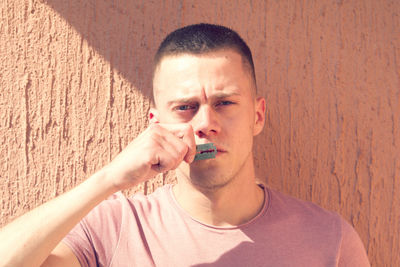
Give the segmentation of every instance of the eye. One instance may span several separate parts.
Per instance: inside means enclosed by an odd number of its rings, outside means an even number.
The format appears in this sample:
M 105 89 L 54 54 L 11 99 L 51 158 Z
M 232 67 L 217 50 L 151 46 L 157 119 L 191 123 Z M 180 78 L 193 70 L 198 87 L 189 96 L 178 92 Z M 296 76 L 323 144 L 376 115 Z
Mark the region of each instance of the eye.
M 196 109 L 197 106 L 196 105 L 192 105 L 186 104 L 188 105 L 180 105 L 175 107 L 174 110 L 179 111 L 185 111 L 192 110 Z
M 221 101 L 217 102 L 216 106 L 226 106 L 234 104 L 234 102 L 225 100 L 226 101 Z

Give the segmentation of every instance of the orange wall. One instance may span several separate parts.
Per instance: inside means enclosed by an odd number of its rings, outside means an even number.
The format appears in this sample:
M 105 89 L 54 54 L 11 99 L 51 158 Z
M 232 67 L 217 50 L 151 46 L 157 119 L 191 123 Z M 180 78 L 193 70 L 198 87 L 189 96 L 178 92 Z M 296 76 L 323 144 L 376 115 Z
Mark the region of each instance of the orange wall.
M 337 211 L 353 224 L 363 240 L 373 266 L 400 266 L 400 102 L 400 2 L 395 0 L 311 1 L 210 1 L 165 0 L 161 1 L 57 0 L 9 0 L 1 1 L 0 48 L 0 159 L 1 225 L 76 185 L 106 163 L 146 127 L 151 75 L 150 71 L 152 56 L 163 36 L 177 27 L 196 22 L 220 23 L 236 29 L 248 42 L 254 53 L 259 92 L 267 98 L 267 122 L 263 134 L 256 139 L 255 155 L 258 177 L 270 186 L 300 198 L 313 201 L 328 209 Z M 175 180 L 172 172 L 131 190 L 150 192 L 163 183 Z

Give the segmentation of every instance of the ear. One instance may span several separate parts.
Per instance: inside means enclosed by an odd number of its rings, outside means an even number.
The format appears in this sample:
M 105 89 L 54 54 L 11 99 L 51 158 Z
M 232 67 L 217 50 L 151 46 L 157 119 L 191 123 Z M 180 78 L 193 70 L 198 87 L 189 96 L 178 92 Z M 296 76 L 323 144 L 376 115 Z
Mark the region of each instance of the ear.
M 255 119 L 253 131 L 253 135 L 255 136 L 259 134 L 262 130 L 264 126 L 265 122 L 265 116 L 266 106 L 266 102 L 264 97 L 257 97 L 255 100 Z
M 149 116 L 149 122 L 152 123 L 159 123 L 159 115 L 158 110 L 152 107 L 151 107 L 149 111 L 148 118 Z

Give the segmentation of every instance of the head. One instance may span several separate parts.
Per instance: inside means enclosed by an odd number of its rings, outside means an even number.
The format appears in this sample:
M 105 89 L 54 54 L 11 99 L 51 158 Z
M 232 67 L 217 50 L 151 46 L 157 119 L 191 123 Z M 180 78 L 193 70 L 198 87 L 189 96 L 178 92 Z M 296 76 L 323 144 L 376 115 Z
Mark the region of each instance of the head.
M 234 31 L 226 27 L 218 25 L 208 24 L 201 23 L 187 26 L 176 30 L 169 34 L 161 43 L 154 57 L 153 68 L 153 79 L 161 61 L 164 57 L 171 56 L 176 56 L 184 54 L 200 55 L 219 50 L 228 49 L 236 51 L 242 58 L 242 62 L 251 78 L 253 81 L 252 93 L 256 94 L 257 89 L 255 71 L 251 50 L 241 37 Z M 153 106 L 155 103 L 155 88 L 153 87 L 151 100 Z
M 256 97 L 256 87 L 253 62 L 250 50 L 238 34 L 231 30 L 221 26 L 205 24 L 198 24 L 179 29 L 168 35 L 161 45 L 155 57 L 155 65 L 153 79 L 153 85 L 154 103 L 150 113 L 150 119 L 165 123 L 186 123 L 192 126 L 197 144 L 214 143 L 218 149 L 217 158 L 195 162 L 191 164 L 182 163 L 177 170 L 179 182 L 179 176 L 188 178 L 192 183 L 201 187 L 214 188 L 227 184 L 234 178 L 240 176 L 245 177 L 254 176 L 252 152 L 253 137 L 262 131 L 264 123 L 265 99 Z

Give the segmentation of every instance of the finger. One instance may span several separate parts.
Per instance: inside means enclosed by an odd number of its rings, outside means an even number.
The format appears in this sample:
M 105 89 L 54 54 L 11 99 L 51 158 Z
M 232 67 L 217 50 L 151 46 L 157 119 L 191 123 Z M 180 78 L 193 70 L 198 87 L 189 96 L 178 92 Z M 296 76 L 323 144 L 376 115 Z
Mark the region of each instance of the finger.
M 163 127 L 178 137 L 188 146 L 188 150 L 184 158 L 185 162 L 191 163 L 194 159 L 196 153 L 196 149 L 195 138 L 193 129 L 191 125 L 186 123 L 184 124 L 161 124 L 162 126 Z
M 158 173 L 162 173 L 176 168 L 179 164 L 177 164 L 177 162 L 181 162 L 183 160 L 177 160 L 174 156 L 164 149 L 160 149 L 157 153 L 156 158 L 157 163 L 153 164 L 151 167 L 152 170 Z
M 174 127 L 175 134 L 167 129 L 164 128 L 160 125 L 152 125 L 150 130 L 154 144 L 155 151 L 153 151 L 149 154 L 153 155 L 149 163 L 153 165 L 152 169 L 158 171 L 164 171 L 176 168 L 183 160 L 188 150 L 188 146 L 181 138 L 177 137 L 178 132 Z
M 194 162 L 192 161 L 194 160 L 196 153 L 196 146 L 194 133 L 193 129 L 189 124 L 189 126 L 184 134 L 182 139 L 186 144 L 188 146 L 188 150 L 186 156 L 185 154 L 184 160 L 188 163 Z
M 160 138 L 159 143 L 162 148 L 169 153 L 169 155 L 174 162 L 175 162 L 174 167 L 175 168 L 183 161 L 185 156 L 187 155 L 189 148 L 187 144 L 180 138 L 169 132 L 168 132 Z

